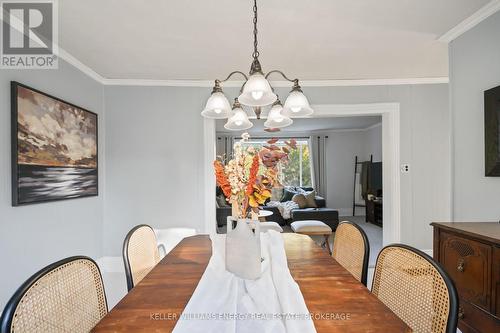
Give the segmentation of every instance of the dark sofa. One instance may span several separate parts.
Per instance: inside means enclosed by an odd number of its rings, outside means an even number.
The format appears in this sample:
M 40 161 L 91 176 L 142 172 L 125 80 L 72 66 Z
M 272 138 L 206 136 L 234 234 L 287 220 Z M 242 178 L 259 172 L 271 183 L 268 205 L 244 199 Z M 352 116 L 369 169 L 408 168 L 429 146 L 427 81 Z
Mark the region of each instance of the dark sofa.
M 261 206 L 261 209 L 272 211 L 273 215 L 269 216 L 266 220 L 276 222 L 283 226 L 291 223 L 295 221 L 308 220 L 318 220 L 323 222 L 330 226 L 335 231 L 338 225 L 339 221 L 338 211 L 326 207 L 326 199 L 316 195 L 315 200 L 317 208 L 301 208 L 291 210 L 291 219 L 287 220 L 283 219 L 283 218 L 277 207 L 265 206 Z M 231 215 L 231 207 L 219 207 L 216 214 L 217 224 L 220 227 L 226 225 L 227 217 Z M 312 191 L 312 188 L 302 188 L 306 191 Z M 289 191 L 294 189 L 293 188 L 288 188 Z

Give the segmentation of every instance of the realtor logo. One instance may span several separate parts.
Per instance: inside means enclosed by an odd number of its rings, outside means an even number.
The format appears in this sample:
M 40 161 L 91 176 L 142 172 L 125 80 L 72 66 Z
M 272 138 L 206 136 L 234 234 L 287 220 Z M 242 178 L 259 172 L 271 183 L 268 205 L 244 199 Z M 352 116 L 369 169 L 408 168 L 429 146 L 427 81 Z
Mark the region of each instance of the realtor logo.
M 18 69 L 44 69 L 57 68 L 58 62 L 57 51 L 57 4 L 55 0 L 45 0 L 17 1 L 12 0 L 1 2 L 1 16 L 2 20 L 1 45 L 1 68 Z

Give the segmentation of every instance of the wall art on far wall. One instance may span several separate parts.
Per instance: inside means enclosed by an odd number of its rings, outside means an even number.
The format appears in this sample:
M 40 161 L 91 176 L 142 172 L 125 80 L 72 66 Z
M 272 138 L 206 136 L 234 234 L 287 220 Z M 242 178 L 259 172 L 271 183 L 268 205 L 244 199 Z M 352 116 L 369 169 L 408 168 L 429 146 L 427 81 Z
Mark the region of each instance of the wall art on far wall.
M 485 124 L 485 175 L 488 176 L 500 177 L 500 86 L 497 87 L 484 92 Z
M 12 128 L 12 202 L 13 206 L 98 195 L 98 123 L 97 114 L 26 86 L 17 82 L 11 82 Z

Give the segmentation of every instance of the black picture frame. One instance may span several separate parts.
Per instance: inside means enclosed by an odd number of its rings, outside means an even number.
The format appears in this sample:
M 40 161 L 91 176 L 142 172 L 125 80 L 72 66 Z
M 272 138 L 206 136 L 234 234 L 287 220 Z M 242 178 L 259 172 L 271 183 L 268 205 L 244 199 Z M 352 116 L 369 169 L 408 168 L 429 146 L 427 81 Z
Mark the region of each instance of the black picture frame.
M 99 136 L 98 127 L 98 114 L 76 105 L 16 81 L 11 81 L 11 162 L 12 174 L 11 178 L 12 182 L 12 206 L 19 206 L 80 198 L 99 196 L 99 145 L 98 140 Z M 22 174 L 19 162 L 19 144 L 18 140 L 19 128 L 19 107 L 18 102 L 19 88 L 23 88 L 40 95 L 53 100 L 58 103 L 63 103 L 70 107 L 75 108 L 89 114 L 91 116 L 95 117 L 95 168 L 88 168 L 92 170 L 92 179 L 96 178 L 92 183 L 92 190 L 86 191 L 80 194 L 56 197 L 52 196 L 48 196 L 44 198 L 39 198 L 35 200 L 23 198 L 20 188 L 20 178 Z
M 484 111 L 485 145 L 485 177 L 500 177 L 500 86 L 484 91 Z

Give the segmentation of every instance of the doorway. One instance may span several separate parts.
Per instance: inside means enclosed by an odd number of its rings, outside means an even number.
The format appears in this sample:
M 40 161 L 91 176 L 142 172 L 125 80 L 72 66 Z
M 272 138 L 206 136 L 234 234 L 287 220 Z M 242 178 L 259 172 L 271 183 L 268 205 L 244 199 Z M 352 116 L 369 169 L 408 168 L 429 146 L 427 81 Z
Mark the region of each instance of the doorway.
M 382 117 L 382 176 L 384 199 L 383 219 L 384 223 L 383 234 L 383 245 L 400 242 L 400 226 L 401 222 L 400 205 L 400 174 L 399 170 L 400 152 L 400 108 L 399 103 L 372 103 L 368 104 L 338 104 L 316 105 L 311 106 L 315 111 L 312 118 L 348 117 L 378 115 Z M 216 232 L 215 223 L 216 219 L 215 192 L 215 180 L 213 176 L 212 164 L 216 154 L 216 132 L 215 121 L 210 119 L 204 119 L 204 195 L 205 215 L 204 232 L 212 234 Z

